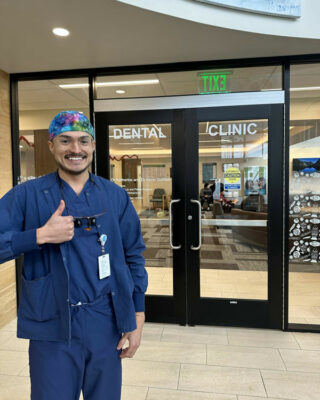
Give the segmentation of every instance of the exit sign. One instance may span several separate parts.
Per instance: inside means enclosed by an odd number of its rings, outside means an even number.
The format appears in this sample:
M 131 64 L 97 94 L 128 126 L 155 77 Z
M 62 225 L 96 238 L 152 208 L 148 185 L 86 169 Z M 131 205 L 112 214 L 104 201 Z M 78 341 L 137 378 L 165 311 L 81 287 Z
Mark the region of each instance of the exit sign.
M 200 81 L 200 94 L 226 93 L 230 90 L 228 90 L 229 84 L 230 72 L 203 72 L 199 73 Z

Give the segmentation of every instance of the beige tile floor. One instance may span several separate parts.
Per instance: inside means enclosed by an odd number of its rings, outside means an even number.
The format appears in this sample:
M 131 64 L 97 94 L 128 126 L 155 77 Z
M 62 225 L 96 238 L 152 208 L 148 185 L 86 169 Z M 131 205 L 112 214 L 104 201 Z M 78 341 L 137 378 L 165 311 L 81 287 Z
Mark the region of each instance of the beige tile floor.
M 134 359 L 123 361 L 123 383 L 122 400 L 260 400 L 264 399 L 275 400 L 320 400 L 320 334 L 296 333 L 267 330 L 202 326 L 188 327 L 174 325 L 146 323 L 142 343 Z M 0 400 L 26 400 L 30 398 L 30 392 L 27 350 L 29 345 L 27 340 L 16 339 L 16 320 L 12 322 L 0 330 Z
M 201 269 L 200 274 L 201 296 L 206 297 L 248 299 L 267 299 L 267 273 L 263 271 L 230 270 L 210 269 Z M 314 273 L 292 272 L 289 276 L 289 323 L 315 324 L 320 324 L 320 273 Z M 173 277 L 171 268 L 167 268 L 147 267 L 149 278 L 149 284 L 147 294 L 173 295 Z

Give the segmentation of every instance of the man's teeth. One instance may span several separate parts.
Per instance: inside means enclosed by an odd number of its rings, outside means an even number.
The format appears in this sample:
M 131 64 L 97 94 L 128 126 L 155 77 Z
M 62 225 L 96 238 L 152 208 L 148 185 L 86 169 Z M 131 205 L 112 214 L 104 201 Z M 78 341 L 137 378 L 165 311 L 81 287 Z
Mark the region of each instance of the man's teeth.
M 84 158 L 82 157 L 68 157 L 68 159 L 73 160 L 77 161 L 75 160 L 81 160 Z

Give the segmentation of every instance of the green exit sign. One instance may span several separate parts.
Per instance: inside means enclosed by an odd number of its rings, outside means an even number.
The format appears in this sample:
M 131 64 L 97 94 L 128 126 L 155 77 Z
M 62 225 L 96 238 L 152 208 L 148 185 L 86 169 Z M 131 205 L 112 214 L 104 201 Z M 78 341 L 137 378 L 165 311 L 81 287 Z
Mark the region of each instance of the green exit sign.
M 224 93 L 228 92 L 230 72 L 203 72 L 199 73 L 200 81 L 200 94 Z

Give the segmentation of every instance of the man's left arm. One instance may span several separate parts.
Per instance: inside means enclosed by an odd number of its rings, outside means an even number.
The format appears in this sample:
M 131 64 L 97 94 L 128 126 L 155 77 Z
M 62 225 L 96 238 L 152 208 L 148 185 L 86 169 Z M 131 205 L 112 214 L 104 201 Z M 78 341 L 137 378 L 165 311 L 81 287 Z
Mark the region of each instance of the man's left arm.
M 142 254 L 145 249 L 145 245 L 142 236 L 140 222 L 139 218 L 135 210 L 127 193 L 124 190 L 125 199 L 124 210 L 120 218 L 120 226 L 124 251 L 125 252 L 126 262 L 129 267 L 132 278 L 134 283 L 133 298 L 136 314 L 136 318 L 137 328 L 133 331 L 124 333 L 117 347 L 118 350 L 122 349 L 127 339 L 130 346 L 122 350 L 120 357 L 123 358 L 132 358 L 140 345 L 143 327 L 145 319 L 145 294 L 148 283 L 147 273 L 145 267 L 145 261 Z

